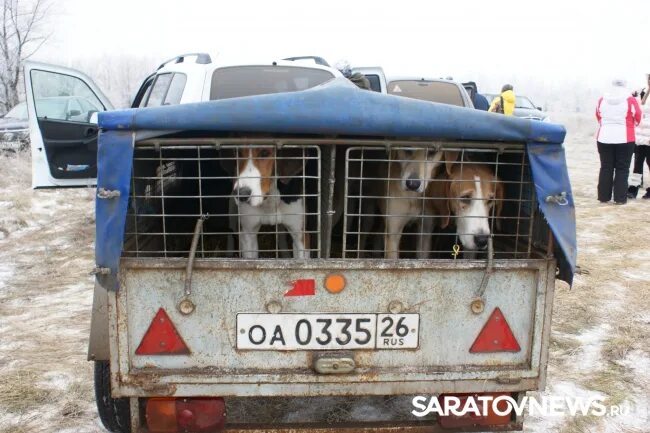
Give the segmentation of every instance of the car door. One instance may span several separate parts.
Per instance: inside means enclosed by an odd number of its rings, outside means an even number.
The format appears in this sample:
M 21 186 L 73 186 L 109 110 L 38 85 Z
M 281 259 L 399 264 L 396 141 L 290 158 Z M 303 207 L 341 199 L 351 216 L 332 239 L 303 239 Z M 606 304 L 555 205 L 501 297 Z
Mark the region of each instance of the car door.
M 63 67 L 33 62 L 26 62 L 24 68 L 24 78 L 29 120 L 32 161 L 32 188 L 92 186 L 96 184 L 97 168 L 97 147 L 98 129 L 95 118 L 97 112 L 114 109 L 109 100 L 88 76 L 78 71 Z

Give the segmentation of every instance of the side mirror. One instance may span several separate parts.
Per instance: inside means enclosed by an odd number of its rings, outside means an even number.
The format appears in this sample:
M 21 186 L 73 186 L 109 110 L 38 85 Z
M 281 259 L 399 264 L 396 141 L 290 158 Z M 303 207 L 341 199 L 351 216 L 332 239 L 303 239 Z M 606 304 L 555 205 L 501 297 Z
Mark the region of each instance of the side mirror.
M 68 113 L 68 119 L 74 117 L 81 115 L 81 111 L 79 110 L 70 110 Z
M 544 111 L 542 107 L 541 106 L 537 106 L 539 107 L 535 107 L 540 111 Z

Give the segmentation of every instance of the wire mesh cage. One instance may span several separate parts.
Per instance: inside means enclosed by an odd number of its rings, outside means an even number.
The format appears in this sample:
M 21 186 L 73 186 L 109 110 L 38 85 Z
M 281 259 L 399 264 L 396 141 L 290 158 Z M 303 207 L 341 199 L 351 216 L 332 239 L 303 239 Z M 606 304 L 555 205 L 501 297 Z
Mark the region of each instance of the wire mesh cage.
M 370 146 L 350 147 L 345 154 L 346 173 L 343 250 L 344 258 L 424 259 L 433 258 L 463 258 L 472 259 L 484 257 L 489 250 L 495 258 L 523 259 L 532 257 L 535 237 L 544 235 L 543 230 L 533 231 L 535 224 L 539 224 L 530 169 L 525 148 L 481 148 L 417 146 L 387 147 Z
M 137 144 L 134 151 L 131 192 L 127 217 L 123 254 L 128 257 L 185 257 L 189 255 L 198 220 L 202 220 L 202 229 L 198 233 L 196 258 L 317 258 L 320 253 L 320 150 L 318 146 L 262 144 L 204 145 L 172 143 L 162 145 Z

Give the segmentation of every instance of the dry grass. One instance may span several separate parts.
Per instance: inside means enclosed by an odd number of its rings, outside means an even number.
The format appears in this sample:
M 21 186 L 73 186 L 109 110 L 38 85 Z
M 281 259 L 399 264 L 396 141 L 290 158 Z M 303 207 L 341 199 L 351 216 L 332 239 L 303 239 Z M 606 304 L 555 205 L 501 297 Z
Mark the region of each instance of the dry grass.
M 46 404 L 53 396 L 53 391 L 38 385 L 36 381 L 40 378 L 35 372 L 27 370 L 18 370 L 6 375 L 0 383 L 0 407 L 7 411 L 18 415 L 23 414 L 37 408 L 42 405 Z

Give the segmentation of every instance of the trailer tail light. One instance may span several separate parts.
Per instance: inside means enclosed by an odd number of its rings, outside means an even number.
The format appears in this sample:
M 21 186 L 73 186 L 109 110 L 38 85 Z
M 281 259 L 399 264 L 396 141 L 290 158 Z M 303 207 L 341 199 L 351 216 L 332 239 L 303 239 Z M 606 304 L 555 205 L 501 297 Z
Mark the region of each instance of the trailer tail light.
M 189 349 L 185 343 L 171 320 L 163 308 L 160 308 L 148 328 L 135 352 L 138 355 L 185 355 L 190 353 Z
M 521 349 L 519 344 L 504 316 L 499 308 L 495 308 L 475 340 L 470 349 L 470 353 L 514 352 L 519 352 Z
M 225 424 L 225 401 L 221 398 L 151 398 L 147 400 L 145 412 L 148 431 L 152 433 L 177 433 L 184 432 L 209 433 L 221 431 Z
M 437 420 L 442 428 L 453 428 L 479 426 L 496 426 L 509 424 L 511 421 L 512 409 L 507 400 L 500 400 L 495 403 L 493 403 L 497 397 L 506 396 L 511 396 L 511 393 L 465 393 L 461 394 L 441 394 L 438 399 L 443 413 L 448 413 L 448 415 L 440 415 Z M 473 398 L 480 412 L 480 416 L 473 411 L 468 411 L 463 415 L 456 415 L 448 411 L 449 401 L 448 397 L 455 397 L 460 401 L 459 410 L 466 407 L 468 398 Z M 490 397 L 491 399 L 486 401 L 486 413 L 483 412 L 483 401 L 478 397 Z M 495 413 L 495 406 L 499 413 Z

